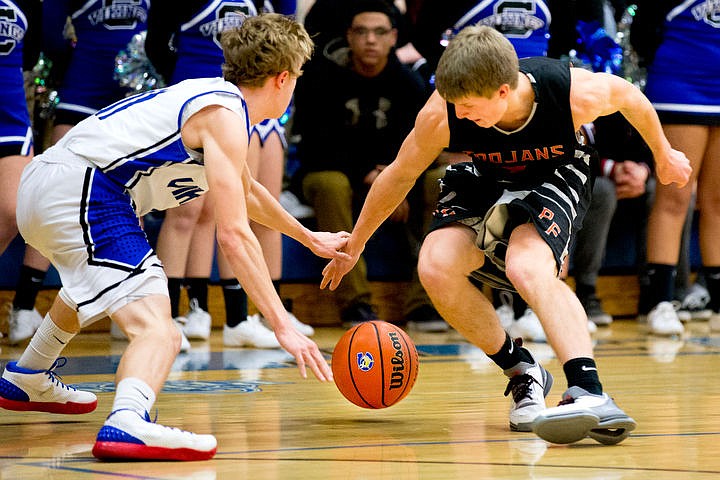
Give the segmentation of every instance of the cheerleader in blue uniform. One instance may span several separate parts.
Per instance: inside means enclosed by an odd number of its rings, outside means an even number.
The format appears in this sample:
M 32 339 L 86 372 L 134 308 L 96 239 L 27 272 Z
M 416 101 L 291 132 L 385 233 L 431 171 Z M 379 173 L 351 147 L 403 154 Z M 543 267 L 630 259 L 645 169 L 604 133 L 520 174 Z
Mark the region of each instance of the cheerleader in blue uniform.
M 642 292 L 640 304 L 640 314 L 647 314 L 650 332 L 662 335 L 680 334 L 684 330 L 671 303 L 682 231 L 694 187 L 697 192 L 697 207 L 700 213 L 700 249 L 711 299 L 709 307 L 712 311 L 710 327 L 720 331 L 720 244 L 716 241 L 720 234 L 720 130 L 720 90 L 716 81 L 720 76 L 720 2 L 709 0 L 686 1 L 638 2 L 638 13 L 632 32 L 633 43 L 647 61 L 648 71 L 646 93 L 659 115 L 666 135 L 673 147 L 686 153 L 693 167 L 693 175 L 689 184 L 680 190 L 658 183 L 655 199 L 649 219 L 647 252 L 649 285 Z
M 15 211 L 17 187 L 22 170 L 33 156 L 33 136 L 23 80 L 23 71 L 30 71 L 38 59 L 40 50 L 40 32 L 39 26 L 42 4 L 35 0 L 0 0 L 0 23 L 4 24 L 0 31 L 0 94 L 2 98 L 0 105 L 0 198 L 0 254 L 4 251 L 17 234 Z M 42 320 L 41 314 L 33 307 L 50 263 L 33 248 L 27 245 L 8 321 L 9 342 L 14 345 L 32 336 Z
M 113 77 L 116 56 L 120 50 L 125 49 L 134 34 L 146 30 L 150 0 L 138 0 L 130 2 L 126 0 L 54 0 L 50 2 L 43 2 L 43 17 L 44 51 L 56 65 L 55 79 L 61 84 L 58 90 L 60 102 L 57 106 L 51 143 L 56 143 L 70 128 L 106 105 L 124 97 L 127 92 Z
M 115 57 L 120 49 L 125 48 L 133 35 L 146 28 L 149 0 L 139 0 L 131 2 L 116 0 L 55 0 L 42 2 L 42 51 L 55 63 L 51 73 L 59 85 L 59 98 L 50 141 L 54 145 L 76 124 L 106 105 L 120 99 L 127 93 L 113 77 Z M 35 307 L 36 300 L 50 263 L 32 247 L 27 247 L 10 316 L 10 343 L 16 344 L 32 336 L 43 319 Z
M 2 100 L 0 104 L 0 185 L 0 255 L 5 250 L 18 233 L 15 218 L 16 192 L 21 171 L 33 155 L 33 136 L 24 87 L 23 71 L 31 68 L 33 60 L 29 51 L 25 52 L 25 45 L 28 39 L 30 7 L 33 3 L 39 5 L 39 2 L 8 0 L 0 0 L 1 22 L 3 26 L 0 30 L 0 93 Z
M 240 25 L 246 17 L 274 11 L 284 14 L 295 14 L 295 2 L 198 0 L 177 5 L 173 2 L 160 0 L 153 3 L 149 23 L 146 51 L 155 68 L 172 84 L 191 78 L 220 76 L 223 57 L 219 42 L 222 32 Z M 172 302 L 173 314 L 188 338 L 206 340 L 210 335 L 211 318 L 208 312 L 207 292 L 215 248 L 214 223 L 210 215 L 212 205 L 203 205 L 202 199 L 168 211 L 159 234 L 157 249 L 167 271 Z M 226 319 L 223 338 L 226 346 L 249 346 L 263 348 L 277 348 L 279 345 L 272 331 L 264 325 L 260 316 L 247 317 L 247 302 L 245 292 L 238 283 L 221 253 L 217 258 L 226 307 Z M 279 119 L 270 119 L 253 126 L 248 163 L 252 173 L 277 199 L 280 195 L 284 170 L 285 130 Z M 277 289 L 282 272 L 282 241 L 279 233 L 254 224 L 253 229 L 260 240 L 271 275 Z M 180 317 L 178 307 L 181 288 L 185 283 L 191 303 L 189 312 Z M 307 335 L 314 334 L 312 327 L 299 322 L 292 314 L 288 313 L 296 328 Z

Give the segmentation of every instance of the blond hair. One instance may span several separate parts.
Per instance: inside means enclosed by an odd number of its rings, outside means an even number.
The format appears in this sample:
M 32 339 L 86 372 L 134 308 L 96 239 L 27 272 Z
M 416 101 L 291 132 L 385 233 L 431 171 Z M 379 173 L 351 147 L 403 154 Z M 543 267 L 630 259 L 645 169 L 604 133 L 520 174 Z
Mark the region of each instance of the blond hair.
M 311 56 L 313 49 L 313 43 L 304 27 L 289 17 L 273 13 L 269 13 L 246 18 L 240 27 L 224 31 L 221 38 L 225 62 L 222 67 L 223 77 L 234 84 L 249 87 L 261 87 L 266 79 L 287 70 L 297 77 L 302 73 L 301 67 Z
M 489 98 L 501 85 L 508 84 L 513 89 L 517 87 L 519 67 L 518 58 L 514 48 L 507 38 L 493 28 L 486 26 L 469 26 L 460 31 L 458 35 L 451 40 L 440 58 L 435 76 L 436 87 L 439 94 L 448 102 L 471 96 L 477 95 Z

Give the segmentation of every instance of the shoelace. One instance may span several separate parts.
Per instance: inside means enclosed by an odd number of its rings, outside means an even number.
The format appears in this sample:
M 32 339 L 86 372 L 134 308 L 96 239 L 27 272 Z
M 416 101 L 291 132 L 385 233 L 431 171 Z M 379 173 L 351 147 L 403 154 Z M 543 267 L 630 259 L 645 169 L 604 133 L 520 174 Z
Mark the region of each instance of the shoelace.
M 61 380 L 62 377 L 55 371 L 58 368 L 62 368 L 67 362 L 67 357 L 58 357 L 49 369 L 44 372 L 49 378 L 51 382 L 59 387 L 64 389 L 76 391 L 77 389 L 69 385 L 64 384 Z
M 511 377 L 504 393 L 506 397 L 512 390 L 512 397 L 515 403 L 519 403 L 523 398 L 530 398 L 531 396 L 530 392 L 533 382 L 541 385 L 534 377 L 529 374 L 522 374 Z

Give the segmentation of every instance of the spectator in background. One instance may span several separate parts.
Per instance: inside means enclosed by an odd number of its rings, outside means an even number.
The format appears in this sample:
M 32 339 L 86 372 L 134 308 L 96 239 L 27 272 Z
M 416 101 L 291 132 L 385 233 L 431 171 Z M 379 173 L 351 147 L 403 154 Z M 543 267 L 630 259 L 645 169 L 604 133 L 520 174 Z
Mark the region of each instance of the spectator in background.
M 247 17 L 274 11 L 273 2 L 248 0 L 221 2 L 205 0 L 194 0 L 178 4 L 169 0 L 158 0 L 153 2 L 150 14 L 146 51 L 152 63 L 172 85 L 190 78 L 220 76 L 223 59 L 220 36 L 224 30 L 238 26 Z M 208 340 L 210 334 L 211 318 L 208 312 L 208 288 L 215 250 L 215 225 L 209 200 L 202 198 L 167 211 L 158 237 L 157 250 L 159 258 L 163 261 L 169 280 L 172 314 L 188 338 Z M 218 252 L 218 265 L 226 312 L 223 333 L 224 345 L 266 348 L 279 348 L 279 344 L 262 315 L 247 316 L 247 294 L 235 277 L 222 253 Z M 253 127 L 248 162 L 251 172 L 277 199 L 280 194 L 284 169 L 285 129 L 278 119 L 271 119 Z M 253 223 L 253 230 L 259 238 L 272 279 L 278 293 L 282 271 L 282 246 L 280 233 Z M 185 315 L 179 315 L 180 292 L 183 285 L 187 287 L 190 309 Z M 296 328 L 308 336 L 314 333 L 312 327 L 299 321 L 292 313 L 287 314 Z M 294 2 L 274 2 L 288 11 L 278 11 L 284 14 L 295 14 Z
M 647 283 L 641 290 L 639 313 L 646 316 L 650 332 L 660 335 L 679 335 L 684 329 L 673 304 L 676 271 L 682 233 L 695 185 L 697 190 L 697 205 L 700 216 L 699 223 L 700 245 L 704 273 L 710 298 L 710 329 L 720 330 L 720 244 L 717 240 L 720 236 L 720 90 L 716 84 L 720 73 L 720 23 L 717 19 L 720 12 L 714 3 L 702 1 L 672 1 L 652 2 L 640 0 L 632 29 L 632 42 L 648 69 L 646 94 L 659 114 L 665 134 L 673 147 L 686 152 L 693 168 L 692 180 L 681 190 L 658 184 L 648 224 L 647 265 Z
M 0 0 L 5 28 L 0 29 L 0 97 L 0 189 L 0 255 L 4 252 L 17 235 L 18 231 L 16 220 L 16 196 L 21 174 L 33 155 L 33 132 L 26 97 L 23 72 L 32 70 L 38 59 L 40 48 L 40 25 L 41 2 L 36 0 Z M 43 281 L 47 267 L 46 260 L 33 249 L 27 245 L 25 261 L 21 269 L 20 278 L 9 314 L 9 340 L 11 344 L 16 344 L 32 336 L 42 321 L 40 314 L 34 308 L 35 299 Z
M 348 46 L 339 41 L 331 42 L 321 53 L 324 57 L 313 60 L 299 81 L 295 97 L 293 133 L 301 136 L 296 151 L 301 164 L 292 181 L 307 203 L 314 208 L 319 228 L 352 230 L 354 216 L 368 189 L 381 170 L 389 163 L 412 126 L 414 117 L 428 95 L 422 79 L 400 63 L 393 53 L 398 34 L 392 6 L 383 0 L 359 0 L 353 3 L 345 24 L 344 37 Z M 365 263 L 361 260 L 335 295 L 344 325 L 348 326 L 379 318 L 372 304 Z M 407 312 L 406 318 L 425 331 L 448 328 L 428 301 L 423 305 L 415 305 L 414 312 Z M 423 208 L 405 199 L 390 218 L 395 222 L 407 222 L 412 209 Z

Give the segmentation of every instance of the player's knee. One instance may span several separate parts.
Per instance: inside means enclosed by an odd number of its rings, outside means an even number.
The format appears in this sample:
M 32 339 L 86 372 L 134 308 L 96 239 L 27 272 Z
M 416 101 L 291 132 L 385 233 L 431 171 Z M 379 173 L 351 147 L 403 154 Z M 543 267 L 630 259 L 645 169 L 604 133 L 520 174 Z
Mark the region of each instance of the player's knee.
M 203 204 L 202 199 L 198 202 L 197 198 L 194 202 L 190 202 L 167 213 L 164 222 L 166 222 L 168 227 L 181 232 L 188 232 L 193 230 L 200 219 Z
M 182 339 L 181 337 L 181 333 L 179 329 L 174 323 L 175 322 L 169 321 L 168 335 L 167 336 L 173 352 L 176 356 L 180 352 Z
M 521 256 L 510 257 L 506 258 L 506 275 L 508 279 L 516 288 L 519 292 L 527 291 L 533 285 L 538 282 L 541 277 L 540 272 L 540 262 L 536 259 L 527 258 L 521 255 Z
M 451 269 L 447 263 L 447 259 L 443 260 L 443 256 L 438 253 L 435 249 L 429 248 L 424 248 L 419 257 L 417 266 L 418 276 L 421 283 L 426 289 L 431 289 L 437 286 L 447 285 L 446 279 L 448 274 Z
M 658 209 L 666 214 L 676 217 L 685 217 L 687 213 L 690 202 L 691 192 L 677 189 L 674 191 L 669 191 L 666 189 L 663 194 L 656 194 L 656 204 Z

